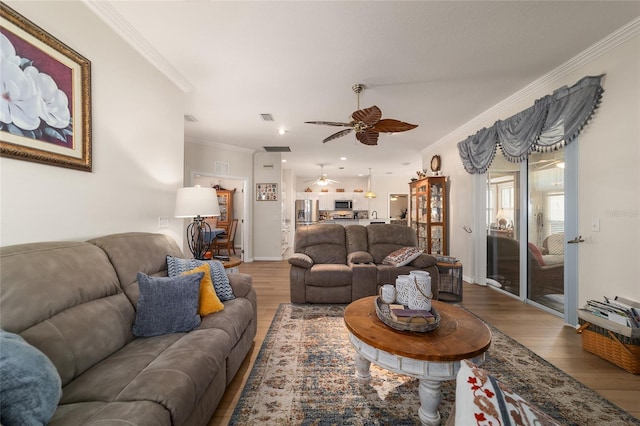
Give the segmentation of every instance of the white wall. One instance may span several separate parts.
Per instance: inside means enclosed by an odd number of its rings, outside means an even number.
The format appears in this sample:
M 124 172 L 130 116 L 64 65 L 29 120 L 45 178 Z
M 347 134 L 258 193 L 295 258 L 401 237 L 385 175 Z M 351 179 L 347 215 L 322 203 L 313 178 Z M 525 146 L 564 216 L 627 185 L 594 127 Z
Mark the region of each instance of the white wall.
M 485 214 L 474 209 L 474 200 L 480 195 L 473 192 L 474 178 L 463 170 L 456 144 L 483 127 L 492 125 L 497 119 L 506 118 L 530 106 L 537 99 L 564 85 L 573 85 L 584 76 L 606 74 L 602 84 L 605 90 L 600 108 L 577 141 L 579 152 L 579 230 L 587 241 L 579 246 L 579 305 L 583 305 L 587 300 L 619 295 L 640 301 L 640 261 L 640 147 L 640 35 L 636 24 L 634 36 L 618 45 L 614 43 L 601 43 L 611 47 L 599 56 L 591 53 L 568 63 L 562 68 L 531 85 L 532 88 L 502 107 L 481 116 L 444 138 L 422 153 L 425 168 L 433 154 L 441 154 L 444 174 L 451 177 L 450 210 L 451 223 L 450 232 L 451 254 L 460 258 L 465 266 L 465 274 L 475 268 L 473 237 L 462 230 L 462 226 L 473 224 L 476 216 Z M 600 232 L 591 232 L 591 222 L 595 217 L 600 220 Z M 474 235 L 482 234 L 482 229 L 474 229 Z
M 182 243 L 182 222 L 173 218 L 176 189 L 182 185 L 183 167 L 183 97 L 183 93 L 111 30 L 81 2 L 11 2 L 7 4 L 91 61 L 93 173 L 84 172 L 5 158 L 0 159 L 1 216 L 0 244 L 5 245 L 48 240 L 83 240 L 110 233 L 133 231 L 160 232 L 169 234 Z M 170 218 L 168 228 L 158 228 L 159 216 Z
M 254 156 L 254 176 L 255 182 L 253 186 L 253 195 L 252 195 L 254 210 L 253 221 L 253 238 L 254 260 L 282 260 L 282 245 L 281 241 L 282 235 L 282 208 L 280 195 L 277 201 L 257 201 L 256 198 L 255 186 L 259 183 L 278 183 L 278 192 L 282 191 L 282 186 L 281 153 L 275 153 L 257 152 Z

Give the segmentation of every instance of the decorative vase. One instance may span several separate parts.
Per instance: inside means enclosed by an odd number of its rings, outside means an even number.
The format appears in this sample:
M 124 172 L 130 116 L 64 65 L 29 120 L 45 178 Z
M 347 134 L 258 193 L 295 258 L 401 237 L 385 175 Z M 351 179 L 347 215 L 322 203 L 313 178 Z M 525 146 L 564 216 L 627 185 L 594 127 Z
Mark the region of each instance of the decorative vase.
M 399 275 L 396 280 L 396 299 L 397 303 L 404 305 L 408 305 L 409 297 L 413 287 L 414 287 L 413 279 L 408 275 Z
M 408 302 L 408 307 L 411 309 L 418 309 L 431 310 L 431 300 L 432 296 L 431 287 L 431 278 L 428 272 L 419 270 L 415 270 L 410 272 L 409 276 L 413 286 L 411 286 L 411 293 Z

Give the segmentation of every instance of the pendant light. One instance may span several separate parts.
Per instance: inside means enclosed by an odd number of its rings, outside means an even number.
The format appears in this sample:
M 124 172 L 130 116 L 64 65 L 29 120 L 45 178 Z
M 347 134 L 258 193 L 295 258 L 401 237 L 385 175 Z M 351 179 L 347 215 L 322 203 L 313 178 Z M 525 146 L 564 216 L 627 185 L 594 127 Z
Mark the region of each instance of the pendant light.
M 371 172 L 371 168 L 369 168 L 369 173 L 368 190 L 365 194 L 365 198 L 369 199 L 376 198 L 376 194 L 375 193 L 371 191 L 371 179 L 372 181 Z

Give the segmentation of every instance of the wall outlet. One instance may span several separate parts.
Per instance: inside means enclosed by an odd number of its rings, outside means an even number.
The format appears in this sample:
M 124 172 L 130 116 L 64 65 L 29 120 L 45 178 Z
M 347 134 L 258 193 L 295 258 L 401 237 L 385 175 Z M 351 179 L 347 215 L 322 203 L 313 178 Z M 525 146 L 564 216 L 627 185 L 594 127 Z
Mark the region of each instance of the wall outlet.
M 600 232 L 600 220 L 596 218 L 592 220 L 592 225 L 591 230 L 594 232 Z
M 159 217 L 158 220 L 158 227 L 161 228 L 168 228 L 169 226 L 169 218 L 165 217 Z

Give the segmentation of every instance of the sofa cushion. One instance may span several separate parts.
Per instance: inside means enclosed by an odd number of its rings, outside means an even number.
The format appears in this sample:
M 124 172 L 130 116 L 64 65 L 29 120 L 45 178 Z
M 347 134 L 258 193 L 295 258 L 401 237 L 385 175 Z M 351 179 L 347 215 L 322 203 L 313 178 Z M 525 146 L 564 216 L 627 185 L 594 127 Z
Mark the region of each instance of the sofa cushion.
M 388 255 L 383 259 L 382 264 L 394 266 L 402 266 L 407 265 L 423 253 L 424 249 L 417 247 L 403 247 L 403 248 L 396 250 Z
M 417 247 L 418 244 L 416 231 L 410 227 L 392 224 L 386 224 L 382 226 L 373 224 L 366 226 L 368 242 L 368 251 L 373 257 L 375 264 L 382 264 L 383 259 L 388 255 L 396 250 L 406 247 Z
M 365 226 L 361 225 L 346 225 L 345 228 L 345 233 L 348 253 L 358 252 L 362 251 L 367 252 L 368 248 L 368 244 L 367 231 Z
M 48 424 L 54 413 L 62 394 L 60 377 L 52 362 L 40 351 L 29 344 L 19 335 L 0 330 L 0 418 L 4 426 Z
M 48 426 L 65 426 L 74 425 L 93 426 L 120 425 L 127 426 L 131 425 L 140 426 L 171 426 L 171 419 L 170 412 L 159 403 L 150 401 L 131 401 L 117 402 L 89 401 L 60 405 Z
M 224 309 L 224 304 L 219 299 L 214 289 L 213 283 L 211 278 L 209 265 L 205 264 L 184 273 L 180 275 L 187 275 L 199 273 L 203 274 L 200 284 L 199 294 L 198 313 L 199 315 L 204 316 L 220 311 Z
M 210 268 L 211 277 L 213 281 L 214 288 L 218 297 L 222 301 L 231 300 L 235 298 L 233 291 L 229 283 L 229 279 L 221 262 L 217 260 L 203 260 L 178 258 L 173 256 L 167 256 L 168 276 L 177 276 L 187 271 L 195 268 L 204 264 L 207 264 Z
M 422 269 L 432 267 L 436 265 L 437 261 L 436 257 L 425 253 L 420 254 L 420 255 L 410 262 L 410 265 L 416 268 Z
M 537 262 L 539 266 L 544 266 L 545 264 L 541 250 L 533 243 L 532 242 L 528 242 L 528 247 L 532 255 L 533 255 Z
M 312 259 L 308 256 L 304 254 L 300 253 L 295 253 L 289 257 L 288 262 L 292 265 L 298 266 L 303 268 L 308 269 L 312 267 L 314 263 Z
M 143 273 L 138 273 L 138 280 L 140 292 L 133 331 L 134 336 L 148 337 L 171 333 L 191 331 L 200 324 L 200 318 L 198 314 L 198 305 L 200 282 L 205 273 L 199 272 L 194 274 L 175 277 L 150 277 Z
M 348 285 L 350 286 L 352 282 L 352 268 L 346 265 L 328 264 L 315 264 L 310 270 L 306 271 L 306 285 L 325 287 L 338 287 Z
M 539 409 L 522 398 L 508 387 L 490 375 L 485 371 L 466 360 L 462 360 L 460 369 L 457 375 L 456 388 L 455 421 L 456 425 L 494 424 L 498 425 L 543 425 L 547 426 L 558 425 L 558 423 Z
M 218 329 L 198 329 L 187 333 L 175 333 L 147 338 L 136 339 L 117 352 L 94 366 L 64 388 L 61 404 L 65 405 L 82 403 L 86 401 L 118 402 L 149 401 L 161 405 L 171 416 L 171 424 L 183 424 L 215 377 L 221 374 L 223 379 L 221 384 L 224 388 L 225 359 L 232 349 L 233 343 L 227 333 Z M 224 311 L 211 315 L 210 317 L 225 313 Z
M 346 265 L 347 261 L 347 254 L 345 234 L 345 229 L 342 225 L 334 224 L 319 224 L 317 225 L 303 226 L 296 229 L 294 240 L 294 252 L 304 254 L 308 256 L 313 260 L 314 264 L 341 264 Z

